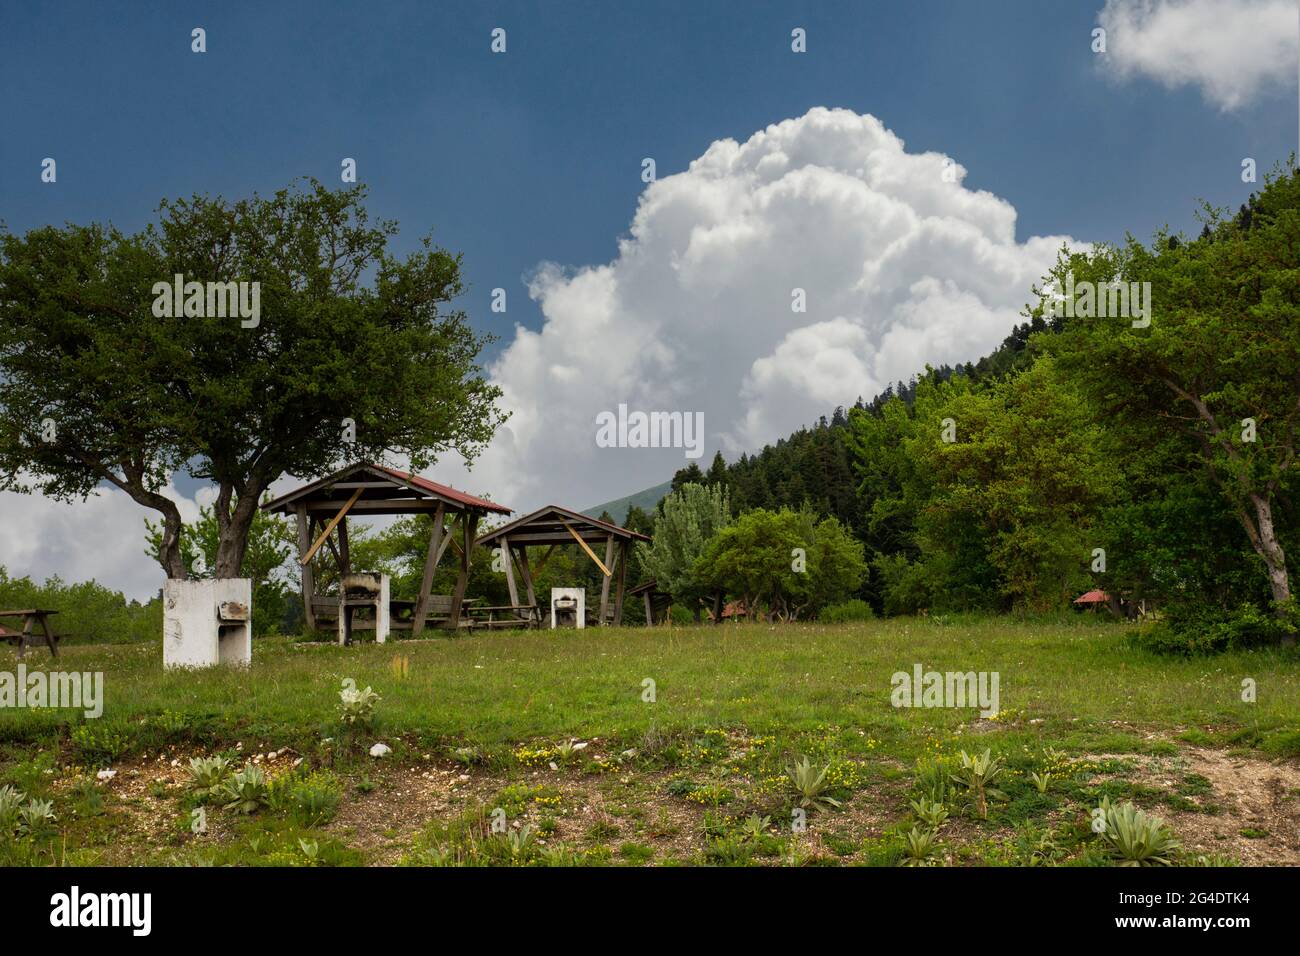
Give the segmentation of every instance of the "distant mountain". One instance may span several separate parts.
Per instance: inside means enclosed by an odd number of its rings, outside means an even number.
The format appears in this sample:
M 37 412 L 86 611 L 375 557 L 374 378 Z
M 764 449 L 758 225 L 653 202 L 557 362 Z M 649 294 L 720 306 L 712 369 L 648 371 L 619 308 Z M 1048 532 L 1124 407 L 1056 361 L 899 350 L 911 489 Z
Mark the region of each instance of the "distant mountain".
M 631 506 L 636 506 L 647 512 L 652 512 L 661 500 L 671 492 L 672 484 L 671 480 L 655 486 L 583 511 L 582 513 L 591 517 L 598 517 L 604 512 L 608 512 L 616 522 L 623 523 Z

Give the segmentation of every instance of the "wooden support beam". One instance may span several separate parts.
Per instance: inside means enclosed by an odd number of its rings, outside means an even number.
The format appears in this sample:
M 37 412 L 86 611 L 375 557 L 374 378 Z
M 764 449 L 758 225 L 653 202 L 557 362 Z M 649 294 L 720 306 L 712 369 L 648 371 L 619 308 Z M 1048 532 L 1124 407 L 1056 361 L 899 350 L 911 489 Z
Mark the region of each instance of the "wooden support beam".
M 358 488 L 349 500 L 327 525 L 305 556 L 300 559 L 300 564 L 305 566 L 311 559 L 340 522 L 360 497 L 364 489 Z
M 654 620 L 653 604 L 650 596 L 650 592 L 646 591 L 643 595 L 644 601 L 646 625 L 653 626 Z
M 421 586 L 414 611 L 412 625 L 413 636 L 422 633 L 427 616 L 428 605 L 435 573 L 445 544 L 442 540 L 445 534 L 444 521 L 445 505 L 440 502 L 433 518 L 433 524 Z
M 517 548 L 520 573 L 525 585 L 528 602 L 535 609 L 530 614 L 530 620 L 535 620 L 540 624 L 540 610 L 537 606 L 537 600 L 534 587 L 533 579 L 529 565 L 526 546 Z
M 626 539 L 619 542 L 618 575 L 614 612 L 614 626 L 621 626 L 623 613 L 625 590 L 626 574 L 629 550 L 629 543 Z
M 316 619 L 313 607 L 313 602 L 315 585 L 313 569 L 309 559 L 301 562 L 301 592 L 304 605 L 304 622 L 307 629 L 314 631 L 316 627 Z M 304 505 L 300 504 L 296 506 L 297 541 L 300 558 L 306 555 L 309 545 L 309 519 Z
M 561 522 L 571 535 L 588 555 L 597 565 L 601 569 L 607 580 L 610 576 L 611 572 L 608 566 L 600 560 L 592 549 L 574 529 L 572 526 L 565 522 Z M 612 542 L 612 534 L 606 538 Z
M 542 558 L 538 563 L 534 575 L 536 578 L 540 578 L 546 564 L 550 557 L 555 551 L 557 545 L 551 545 L 544 554 Z M 521 545 L 522 552 L 527 546 Z
M 461 520 L 464 546 L 461 552 L 461 566 L 453 596 L 448 627 L 454 630 L 458 628 L 461 612 L 461 607 L 464 597 L 468 579 L 470 560 L 470 554 L 473 544 L 479 519 L 479 515 L 463 512 Z
M 599 626 L 605 626 L 607 622 L 607 613 L 609 605 L 609 595 L 612 572 L 606 568 L 604 578 L 602 582 L 599 618 Z M 607 565 L 602 565 L 603 570 L 607 566 L 612 567 L 615 553 L 615 538 L 613 534 L 608 534 L 606 542 L 605 561 Z
M 515 580 L 513 568 L 513 561 L 508 540 L 505 536 L 499 539 L 502 555 L 504 559 L 503 564 L 511 605 L 519 605 L 518 591 Z
M 348 536 L 348 522 L 345 517 L 340 523 L 337 530 L 338 547 L 341 575 L 351 574 L 350 554 Z

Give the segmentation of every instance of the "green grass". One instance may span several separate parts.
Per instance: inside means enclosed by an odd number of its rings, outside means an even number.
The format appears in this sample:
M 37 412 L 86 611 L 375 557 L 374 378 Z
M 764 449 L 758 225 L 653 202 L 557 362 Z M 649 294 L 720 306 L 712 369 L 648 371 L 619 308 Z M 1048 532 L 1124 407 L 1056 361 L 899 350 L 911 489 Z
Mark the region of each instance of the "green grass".
M 501 806 L 513 818 L 531 818 L 541 842 L 520 851 L 451 819 L 434 820 L 403 858 L 410 862 L 539 862 L 627 863 L 738 865 L 799 856 L 780 828 L 792 805 L 785 769 L 796 753 L 828 767 L 826 795 L 845 802 L 863 790 L 888 811 L 888 827 L 914 825 L 907 802 L 924 792 L 913 778 L 917 761 L 990 746 L 1006 760 L 1005 798 L 951 852 L 956 863 L 1088 862 L 1086 807 L 1103 796 L 1174 810 L 1195 810 L 1209 788 L 1205 778 L 1185 774 L 1170 794 L 1124 779 L 1132 758 L 1090 758 L 1078 764 L 1045 753 L 1170 755 L 1187 745 L 1242 748 L 1272 759 L 1300 754 L 1300 659 L 1294 652 L 1255 651 L 1198 659 L 1156 657 L 1129 645 L 1129 628 L 1088 617 L 1046 621 L 951 616 L 943 619 L 894 619 L 848 624 L 484 633 L 343 648 L 264 638 L 255 644 L 253 667 L 245 671 L 163 672 L 159 645 L 69 646 L 57 662 L 59 669 L 105 672 L 103 718 L 89 721 L 68 710 L 0 710 L 0 781 L 56 801 L 60 833 L 43 847 L 14 847 L 11 862 L 108 862 L 129 809 L 96 793 L 93 770 L 146 755 L 224 752 L 234 758 L 285 745 L 335 775 L 318 776 L 296 812 L 261 811 L 248 820 L 221 820 L 221 836 L 205 849 L 186 832 L 192 803 L 178 785 L 151 780 L 145 797 L 177 821 L 164 844 L 144 851 L 153 862 L 321 865 L 364 861 L 343 830 L 323 829 L 339 804 L 376 798 L 368 747 L 377 739 L 393 747 L 390 766 L 434 767 L 496 781 L 467 819 Z M 920 663 L 926 670 L 999 672 L 1002 715 L 982 722 L 974 709 L 898 709 L 890 705 L 891 675 Z M 827 813 L 821 857 L 868 864 L 897 861 L 900 831 L 869 834 L 850 816 Z M 371 726 L 345 726 L 340 720 L 339 691 L 346 677 L 381 694 Z M 610 810 L 601 819 L 568 825 L 594 787 Z M 751 813 L 779 821 L 759 845 L 737 828 Z M 665 814 L 673 806 L 703 819 L 694 851 L 680 849 L 692 826 Z M 1244 676 L 1261 687 L 1258 704 L 1239 699 Z M 1054 770 L 1046 794 L 1031 785 L 1030 771 Z M 589 790 L 577 801 L 557 785 L 566 779 Z M 583 847 L 548 839 L 557 826 Z M 28 656 L 28 670 L 54 663 L 38 653 Z M 566 750 L 570 739 L 601 742 L 589 749 Z M 398 654 L 409 660 L 405 675 L 391 664 Z M 645 701 L 647 680 L 654 681 L 655 701 Z
M 104 716 L 81 746 L 92 759 L 110 759 L 154 738 L 193 737 L 221 743 L 245 736 L 313 735 L 337 723 L 339 687 L 346 677 L 381 693 L 380 725 L 384 731 L 471 741 L 489 748 L 539 737 L 641 734 L 653 724 L 666 731 L 741 725 L 755 732 L 811 730 L 822 724 L 854 725 L 892 735 L 948 730 L 971 719 L 971 711 L 891 708 L 890 675 L 920 662 L 926 669 L 1000 672 L 1002 711 L 1045 722 L 1054 735 L 1095 737 L 1116 721 L 1115 745 L 1124 746 L 1127 728 L 1192 728 L 1199 743 L 1242 742 L 1268 750 L 1300 750 L 1300 678 L 1294 653 L 1245 652 L 1204 659 L 1170 659 L 1128 648 L 1124 628 L 1091 624 L 1039 624 L 992 618 L 942 625 L 908 618 L 830 627 L 742 625 L 719 627 L 496 633 L 344 648 L 259 640 L 250 671 L 163 672 L 158 645 L 70 647 L 59 660 L 60 668 L 105 672 Z M 0 711 L 0 741 L 32 741 L 82 722 L 68 711 Z M 1247 675 L 1269 689 L 1256 704 L 1240 701 L 1240 680 Z M 397 653 L 410 657 L 409 675 L 401 680 L 389 665 Z M 655 703 L 642 701 L 644 680 L 655 681 Z M 50 659 L 38 656 L 27 667 L 50 667 Z

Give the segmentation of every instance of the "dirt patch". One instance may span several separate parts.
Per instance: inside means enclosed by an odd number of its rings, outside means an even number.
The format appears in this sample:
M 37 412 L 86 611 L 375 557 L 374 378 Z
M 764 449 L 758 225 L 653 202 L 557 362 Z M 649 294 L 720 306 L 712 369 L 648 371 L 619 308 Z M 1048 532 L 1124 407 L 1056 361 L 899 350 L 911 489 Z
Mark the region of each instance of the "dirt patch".
M 1184 746 L 1176 758 L 1166 758 L 1169 770 L 1162 776 L 1157 762 L 1147 769 L 1157 786 L 1178 785 L 1170 774 L 1194 774 L 1209 782 L 1210 791 L 1197 801 L 1222 808 L 1217 814 L 1173 811 L 1166 818 L 1187 848 L 1206 853 L 1227 853 L 1246 865 L 1300 865 L 1300 767 L 1291 762 L 1275 763 L 1251 757 L 1230 755 L 1224 751 Z

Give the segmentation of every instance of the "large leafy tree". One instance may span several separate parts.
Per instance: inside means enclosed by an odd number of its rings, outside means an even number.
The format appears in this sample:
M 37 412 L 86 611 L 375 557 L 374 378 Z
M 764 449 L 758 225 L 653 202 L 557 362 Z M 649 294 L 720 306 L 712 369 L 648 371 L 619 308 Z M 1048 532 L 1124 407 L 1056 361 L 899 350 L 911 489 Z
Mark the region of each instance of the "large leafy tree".
M 68 499 L 83 498 L 106 481 L 162 515 L 159 560 L 169 577 L 186 577 L 179 512 L 164 492 L 172 474 L 181 466 L 218 487 L 213 509 L 219 537 L 213 572 L 218 578 L 240 575 L 256 505 L 269 484 L 283 473 L 311 476 L 347 459 L 407 456 L 417 470 L 452 448 L 471 460 L 502 420 L 494 404 L 499 392 L 484 379 L 476 362 L 485 341 L 450 304 L 461 292 L 460 258 L 424 240 L 416 251 L 400 259 L 388 250 L 397 224 L 369 221 L 362 186 L 334 191 L 310 180 L 272 195 L 233 201 L 203 196 L 161 203 L 158 222 L 135 236 L 97 225 L 40 228 L 23 236 L 0 233 L 0 487 Z M 198 282 L 260 282 L 260 324 L 246 329 L 237 318 L 155 317 L 153 285 L 177 274 Z
M 695 562 L 713 536 L 732 521 L 729 493 L 725 485 L 706 486 L 698 483 L 685 483 L 662 501 L 655 522 L 652 544 L 638 544 L 637 551 L 641 566 L 657 583 L 659 589 L 671 595 L 676 603 L 692 607 L 698 620 L 700 600 L 711 594 L 710 585 L 698 575 Z
M 1286 614 L 1293 594 L 1280 516 L 1294 473 L 1300 417 L 1300 172 L 1270 176 L 1265 188 L 1233 218 L 1207 208 L 1205 231 L 1191 243 L 1162 232 L 1149 247 L 1131 237 L 1120 247 L 1061 257 L 1054 276 L 1063 282 L 1067 273 L 1099 283 L 1118 278 L 1151 284 L 1152 312 L 1149 327 L 1136 328 L 1125 319 L 1073 319 L 1056 342 L 1062 361 L 1086 387 L 1109 421 L 1142 447 L 1153 448 L 1161 436 L 1176 434 L 1237 521 L 1261 565 L 1277 612 Z

